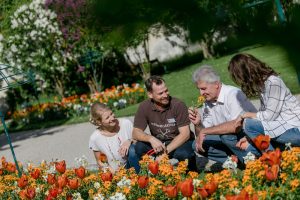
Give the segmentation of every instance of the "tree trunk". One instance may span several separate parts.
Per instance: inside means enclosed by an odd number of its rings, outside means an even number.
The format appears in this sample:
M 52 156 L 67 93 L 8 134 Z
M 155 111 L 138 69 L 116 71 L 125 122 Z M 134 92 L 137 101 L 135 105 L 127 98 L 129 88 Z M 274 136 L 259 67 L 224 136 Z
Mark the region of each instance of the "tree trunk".
M 57 90 L 59 94 L 62 98 L 64 97 L 64 93 L 65 91 L 62 81 L 56 77 L 55 78 L 55 87 Z
M 211 52 L 210 53 L 210 48 L 208 43 L 204 40 L 201 40 L 201 41 L 200 45 L 202 50 L 204 59 L 208 59 L 213 58 L 213 56 Z

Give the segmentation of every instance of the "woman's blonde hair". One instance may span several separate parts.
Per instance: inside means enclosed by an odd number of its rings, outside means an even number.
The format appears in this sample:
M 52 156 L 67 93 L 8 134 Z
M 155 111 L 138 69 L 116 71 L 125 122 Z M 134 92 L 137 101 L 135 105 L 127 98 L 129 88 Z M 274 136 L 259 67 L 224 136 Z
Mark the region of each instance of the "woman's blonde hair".
M 111 109 L 105 105 L 105 104 L 97 102 L 96 102 L 94 103 L 93 103 L 90 109 L 90 121 L 89 119 L 90 123 L 91 123 L 96 126 L 100 126 L 102 124 L 100 123 L 102 120 L 102 114 L 105 110 L 106 111 Z

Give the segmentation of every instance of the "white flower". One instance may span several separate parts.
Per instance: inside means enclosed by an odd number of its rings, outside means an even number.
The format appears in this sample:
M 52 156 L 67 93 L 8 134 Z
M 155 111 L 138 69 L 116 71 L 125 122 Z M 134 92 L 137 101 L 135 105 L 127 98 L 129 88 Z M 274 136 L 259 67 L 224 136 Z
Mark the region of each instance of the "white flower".
M 13 19 L 11 22 L 11 28 L 14 29 L 18 27 L 18 23 L 16 19 Z
M 101 194 L 97 194 L 97 196 L 94 196 L 93 200 L 105 200 L 105 199 Z
M 249 151 L 245 157 L 243 157 L 245 164 L 246 164 L 250 161 L 254 161 L 256 158 L 254 154 L 250 152 Z
M 14 44 L 12 45 L 11 46 L 11 51 L 15 53 L 18 51 L 18 50 L 15 44 Z
M 99 182 L 95 182 L 94 184 L 94 188 L 97 189 L 101 188 L 100 187 L 100 183 Z
M 117 183 L 117 186 L 122 188 L 123 187 L 130 187 L 131 185 L 131 180 L 129 179 L 125 179 L 127 178 L 123 176 L 121 180 Z
M 194 187 L 196 187 L 200 186 L 201 182 L 199 179 L 193 179 L 193 183 Z
M 121 103 L 126 104 L 127 102 L 127 100 L 125 99 L 119 99 L 119 103 Z
M 109 199 L 112 200 L 126 200 L 126 196 L 122 193 L 117 192 L 115 195 L 110 197 Z
M 292 148 L 291 143 L 285 143 L 285 150 L 292 150 Z
M 80 193 L 77 192 L 77 193 L 72 194 L 73 199 L 76 200 L 83 200 Z
M 1 42 L 4 38 L 2 34 L 0 32 L 0 40 Z
M 118 102 L 114 102 L 113 105 L 115 107 L 119 106 L 118 105 Z
M 237 165 L 237 163 L 233 161 L 231 157 L 228 156 L 227 160 L 223 163 L 222 167 L 229 170 L 233 170 L 236 171 Z
M 86 168 L 88 165 L 87 157 L 84 155 L 81 156 L 83 157 L 77 158 L 76 156 L 75 160 L 77 167 L 78 167 L 82 166 Z

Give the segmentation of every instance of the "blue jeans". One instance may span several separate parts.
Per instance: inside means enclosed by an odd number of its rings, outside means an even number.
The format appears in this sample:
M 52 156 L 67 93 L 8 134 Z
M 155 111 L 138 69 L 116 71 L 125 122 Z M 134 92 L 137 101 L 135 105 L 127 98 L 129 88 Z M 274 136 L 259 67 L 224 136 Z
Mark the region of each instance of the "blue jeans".
M 243 137 L 246 135 L 242 132 L 236 134 L 213 135 L 206 135 L 205 139 L 203 143 L 203 147 L 206 152 L 203 155 L 209 158 L 209 159 L 223 163 L 227 158 L 228 156 L 232 154 L 232 153 L 236 155 L 241 163 L 244 163 L 244 157 L 250 152 L 257 156 L 261 155 L 260 154 L 256 149 L 256 148 L 251 145 L 245 150 L 239 149 L 241 148 L 236 147 L 237 142 Z
M 203 155 L 203 156 L 208 158 L 208 159 L 222 163 L 227 159 L 228 155 L 230 155 L 231 154 L 230 149 L 227 148 L 222 142 L 219 135 L 206 135 L 205 139 L 204 139 L 202 147 L 206 151 L 200 154 Z M 195 140 L 193 144 L 193 148 L 196 152 L 195 142 Z
M 278 147 L 281 149 L 284 149 L 286 143 L 291 143 L 292 146 L 300 146 L 300 132 L 298 128 L 293 128 L 286 131 L 279 136 L 271 139 L 272 145 L 268 146 L 270 147 L 266 150 L 274 150 L 274 148 Z M 244 124 L 243 125 L 246 135 L 252 139 L 256 137 L 261 134 L 264 135 L 264 128 L 260 120 L 248 118 L 244 120 Z M 274 146 L 275 147 L 271 146 L 274 145 Z
M 133 167 L 138 175 L 139 172 L 140 170 L 139 160 L 135 151 L 135 145 L 137 144 L 131 144 L 128 151 L 128 157 L 127 161 L 126 168 L 130 168 Z

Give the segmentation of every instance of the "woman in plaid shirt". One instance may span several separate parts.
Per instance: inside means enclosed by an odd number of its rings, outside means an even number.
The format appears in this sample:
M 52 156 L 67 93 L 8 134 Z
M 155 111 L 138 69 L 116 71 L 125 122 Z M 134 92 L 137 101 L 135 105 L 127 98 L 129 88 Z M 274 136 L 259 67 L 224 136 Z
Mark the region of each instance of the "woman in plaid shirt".
M 293 146 L 300 146 L 300 105 L 295 96 L 294 97 L 283 81 L 274 70 L 260 60 L 249 54 L 237 54 L 230 61 L 228 68 L 234 82 L 241 87 L 242 91 L 249 97 L 259 97 L 260 99 L 261 105 L 258 112 L 254 113 L 248 112 L 244 113 L 241 117 L 244 121 L 243 126 L 245 133 L 252 139 L 261 134 L 270 136 L 272 144 L 281 148 L 284 148 L 287 143 Z M 268 149 L 272 149 L 271 145 Z

